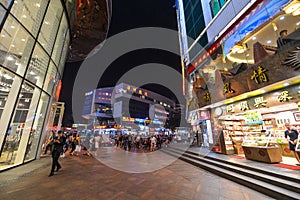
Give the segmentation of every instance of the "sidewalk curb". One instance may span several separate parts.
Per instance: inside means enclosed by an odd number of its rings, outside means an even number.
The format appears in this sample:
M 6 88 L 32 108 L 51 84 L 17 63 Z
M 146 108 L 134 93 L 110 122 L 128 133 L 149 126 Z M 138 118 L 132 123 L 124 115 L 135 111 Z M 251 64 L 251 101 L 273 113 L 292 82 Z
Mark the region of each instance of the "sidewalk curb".
M 49 167 L 51 163 L 51 156 L 45 156 L 35 160 L 31 161 L 27 163 L 8 170 L 6 171 L 0 172 L 0 187 L 2 187 L 8 184 L 10 184 L 20 179 L 20 178 L 28 176 L 43 169 L 45 169 L 45 167 Z

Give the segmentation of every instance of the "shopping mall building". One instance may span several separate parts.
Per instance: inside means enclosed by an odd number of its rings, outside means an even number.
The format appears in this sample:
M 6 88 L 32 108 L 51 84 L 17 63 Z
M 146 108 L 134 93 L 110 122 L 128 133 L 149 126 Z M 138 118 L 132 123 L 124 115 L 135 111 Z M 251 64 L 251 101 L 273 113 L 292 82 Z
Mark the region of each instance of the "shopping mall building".
M 186 91 L 189 120 L 193 127 L 193 131 L 197 131 L 206 134 L 211 148 L 216 152 L 227 154 L 240 154 L 249 159 L 266 162 L 280 162 L 283 156 L 294 156 L 288 149 L 288 144 L 284 136 L 285 124 L 288 123 L 300 131 L 300 10 L 300 2 L 295 0 L 205 0 L 199 1 L 177 0 L 176 4 L 180 38 L 182 61 L 189 84 L 185 86 Z M 298 143 L 298 152 L 300 147 Z
M 0 59 L 0 171 L 14 167 L 31 161 L 39 157 L 43 142 L 50 125 L 52 127 L 53 113 L 57 106 L 61 108 L 61 104 L 57 102 L 59 95 L 63 70 L 72 38 L 72 29 L 78 15 L 82 14 L 83 6 L 93 7 L 88 1 L 82 0 L 0 0 L 0 52 L 1 50 Z
M 162 130 L 167 125 L 169 118 L 175 114 L 175 109 L 176 105 L 174 101 L 161 95 L 151 91 L 131 85 L 124 83 L 120 83 L 114 87 L 100 88 L 86 93 L 82 117 L 89 120 L 89 123 L 93 124 L 93 130 L 112 128 L 130 130 L 131 133 L 135 134 L 139 133 L 147 135 L 153 134 Z

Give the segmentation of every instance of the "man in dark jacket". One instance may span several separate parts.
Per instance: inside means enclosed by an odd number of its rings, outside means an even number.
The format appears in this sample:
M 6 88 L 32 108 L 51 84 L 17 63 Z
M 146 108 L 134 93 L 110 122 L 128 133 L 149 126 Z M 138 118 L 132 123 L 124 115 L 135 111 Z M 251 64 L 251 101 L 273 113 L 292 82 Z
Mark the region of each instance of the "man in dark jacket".
M 66 139 L 63 135 L 61 130 L 59 130 L 57 134 L 58 134 L 57 136 L 53 138 L 54 143 L 53 143 L 52 158 L 52 164 L 51 171 L 49 175 L 49 177 L 54 175 L 54 171 L 56 167 L 56 171 L 60 171 L 58 170 L 61 169 L 61 165 L 59 164 L 58 160 L 60 156 L 63 151 L 63 148 L 65 144 L 66 140 Z

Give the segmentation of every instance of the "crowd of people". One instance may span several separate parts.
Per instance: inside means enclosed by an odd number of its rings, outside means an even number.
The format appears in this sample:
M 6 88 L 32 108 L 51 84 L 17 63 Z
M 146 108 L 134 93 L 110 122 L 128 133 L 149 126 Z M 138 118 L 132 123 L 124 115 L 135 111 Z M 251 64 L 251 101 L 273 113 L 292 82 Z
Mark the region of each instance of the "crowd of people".
M 168 136 L 164 136 L 160 134 L 154 135 L 147 137 L 142 136 L 138 134 L 138 135 L 127 134 L 121 135 L 123 134 L 116 134 L 114 138 L 115 142 L 115 147 L 123 148 L 126 151 L 148 152 L 151 152 L 166 146 L 173 140 L 173 136 L 172 135 Z
M 49 176 L 53 176 L 55 171 L 56 172 L 62 168 L 59 162 L 59 157 L 65 157 L 65 154 L 69 154 L 71 156 L 85 155 L 90 156 L 97 156 L 100 150 L 103 146 L 103 139 L 102 135 L 89 133 L 84 135 L 84 137 L 81 137 L 79 132 L 68 132 L 64 133 L 60 130 L 56 132 L 52 131 L 44 144 L 44 155 L 48 154 L 49 152 L 52 157 L 52 163 L 51 170 Z M 120 148 L 126 151 L 141 152 L 152 152 L 159 149 L 163 147 L 167 147 L 172 141 L 174 136 L 173 135 L 167 136 L 159 134 L 146 137 L 141 135 L 123 134 L 116 134 L 112 139 L 114 143 L 115 148 Z

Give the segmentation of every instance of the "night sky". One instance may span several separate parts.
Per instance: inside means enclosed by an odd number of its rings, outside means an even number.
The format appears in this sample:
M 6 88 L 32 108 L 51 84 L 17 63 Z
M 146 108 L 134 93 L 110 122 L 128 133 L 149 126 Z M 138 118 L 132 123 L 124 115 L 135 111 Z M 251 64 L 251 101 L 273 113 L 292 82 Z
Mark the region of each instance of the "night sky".
M 177 30 L 176 10 L 173 6 L 176 2 L 173 0 L 113 0 L 113 12 L 108 34 L 108 38 L 121 32 L 135 28 L 146 27 L 160 27 Z M 109 66 L 104 75 L 99 81 L 98 87 L 105 87 L 114 86 L 120 77 L 129 70 L 137 66 L 148 63 L 157 63 L 164 64 L 173 68 L 180 72 L 181 72 L 180 57 L 172 53 L 156 49 L 142 49 L 127 53 L 118 58 Z M 74 81 L 77 72 L 82 62 L 74 62 L 72 63 L 66 63 L 63 79 L 63 83 L 60 100 L 66 103 L 65 115 L 64 116 L 63 126 L 68 126 L 72 125 L 72 110 L 71 99 Z M 165 87 L 153 84 L 143 86 L 144 88 L 161 94 L 169 98 L 176 100 L 173 94 Z

